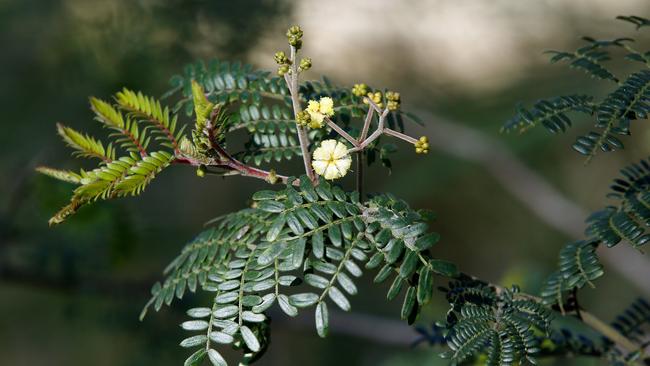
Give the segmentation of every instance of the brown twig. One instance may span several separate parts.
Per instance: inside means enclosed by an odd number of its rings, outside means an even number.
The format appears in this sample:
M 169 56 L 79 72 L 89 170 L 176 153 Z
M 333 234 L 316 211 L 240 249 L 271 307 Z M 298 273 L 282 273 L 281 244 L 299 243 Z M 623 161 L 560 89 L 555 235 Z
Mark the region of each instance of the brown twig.
M 238 160 L 228 153 L 217 140 L 215 133 L 215 121 L 216 115 L 213 115 L 207 123 L 204 133 L 208 138 L 211 150 L 216 154 L 206 159 L 200 159 L 180 153 L 176 155 L 175 163 L 186 164 L 194 166 L 198 166 L 215 167 L 227 171 L 222 175 L 227 175 L 238 174 L 243 176 L 256 178 L 264 180 L 270 183 L 274 183 L 278 181 L 286 184 L 289 181 L 287 176 L 249 166 Z M 299 184 L 299 181 L 294 181 L 294 184 Z
M 360 145 L 358 140 L 355 139 L 340 127 L 328 117 L 325 117 L 326 124 L 344 138 L 354 146 L 357 147 Z
M 364 173 L 365 155 L 365 151 L 358 151 L 356 154 L 356 189 L 359 195 L 359 198 L 362 203 L 365 201 L 364 196 Z
M 285 73 L 285 79 L 290 92 L 294 114 L 296 121 L 301 110 L 301 104 L 299 96 L 298 75 L 299 74 L 297 56 L 297 50 L 295 46 L 290 46 L 291 52 L 290 59 L 292 63 L 291 66 L 291 73 L 288 77 Z M 311 156 L 309 152 L 309 139 L 303 126 L 297 125 L 296 128 L 304 164 L 305 171 L 307 176 L 312 182 L 316 181 L 314 172 L 311 165 Z

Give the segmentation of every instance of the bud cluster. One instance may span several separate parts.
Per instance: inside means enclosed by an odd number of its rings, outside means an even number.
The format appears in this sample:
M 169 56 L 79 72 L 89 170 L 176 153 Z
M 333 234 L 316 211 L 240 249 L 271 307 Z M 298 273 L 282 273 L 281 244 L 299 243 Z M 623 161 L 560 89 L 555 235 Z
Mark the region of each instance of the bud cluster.
M 302 58 L 299 65 L 299 71 L 305 71 L 311 68 L 312 64 L 312 62 L 311 58 Z
M 364 98 L 364 103 L 369 105 L 368 100 L 366 99 L 369 99 L 380 108 L 383 108 L 383 102 L 382 93 L 378 91 L 375 92 L 371 92 L 367 93 L 367 98 Z
M 289 44 L 297 49 L 300 49 L 302 45 L 302 40 L 303 32 L 299 26 L 293 26 L 288 29 L 286 34 Z
M 400 94 L 397 92 L 389 91 L 385 94 L 387 101 L 387 106 L 390 111 L 395 111 L 399 109 L 401 103 Z
M 275 53 L 274 58 L 277 64 L 279 65 L 278 70 L 278 75 L 282 76 L 286 74 L 290 71 L 290 66 L 292 62 L 286 55 L 284 51 L 279 51 Z
M 429 146 L 428 139 L 426 136 L 421 136 L 414 144 L 416 153 L 419 154 L 428 154 L 429 150 Z
M 354 84 L 353 88 L 352 89 L 352 94 L 358 97 L 366 96 L 368 92 L 368 88 L 366 84 L 362 83 L 358 83 L 360 84 Z

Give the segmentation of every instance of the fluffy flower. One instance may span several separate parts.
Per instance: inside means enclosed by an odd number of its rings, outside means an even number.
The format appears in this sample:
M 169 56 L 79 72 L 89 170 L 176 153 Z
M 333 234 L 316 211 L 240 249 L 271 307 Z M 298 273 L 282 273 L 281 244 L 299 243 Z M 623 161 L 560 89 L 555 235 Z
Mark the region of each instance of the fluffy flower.
M 323 127 L 324 116 L 322 113 L 318 112 L 314 112 L 308 109 L 307 112 L 309 113 L 311 121 L 309 125 L 309 127 L 314 128 L 319 128 Z
M 320 113 L 330 117 L 334 115 L 333 102 L 333 100 L 329 97 L 324 97 L 319 100 L 320 109 Z
M 307 111 L 310 112 L 319 112 L 320 108 L 320 104 L 319 102 L 314 100 L 310 100 L 308 103 Z
M 319 100 L 321 101 L 310 100 L 307 107 L 305 111 L 309 114 L 311 122 L 307 125 L 312 128 L 322 128 L 324 125 L 324 120 L 325 116 L 330 117 L 334 115 L 333 100 L 329 97 L 324 97 Z
M 346 175 L 351 165 L 352 161 L 347 148 L 344 144 L 332 139 L 322 141 L 319 147 L 314 151 L 313 155 L 312 166 L 317 174 L 322 176 L 328 180 L 332 180 L 340 178 Z

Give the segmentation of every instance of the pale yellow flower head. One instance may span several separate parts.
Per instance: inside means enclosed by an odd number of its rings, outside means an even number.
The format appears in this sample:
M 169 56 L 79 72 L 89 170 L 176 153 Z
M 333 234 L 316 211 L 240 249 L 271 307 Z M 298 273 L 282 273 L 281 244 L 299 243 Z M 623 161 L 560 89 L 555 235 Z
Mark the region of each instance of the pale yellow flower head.
M 310 112 L 315 112 L 315 113 L 319 112 L 320 108 L 320 104 L 319 102 L 314 100 L 310 100 L 308 103 L 307 111 Z
M 305 111 L 309 114 L 311 122 L 307 124 L 311 128 L 322 128 L 324 125 L 324 120 L 326 116 L 330 117 L 334 115 L 333 100 L 329 97 L 324 97 L 319 100 L 321 101 L 310 100 L 307 107 Z
M 310 120 L 309 127 L 312 128 L 319 128 L 323 127 L 324 115 L 319 112 L 314 112 L 308 109 L 307 112 L 309 113 L 311 121 Z
M 330 117 L 334 115 L 333 102 L 332 98 L 328 97 L 324 97 L 319 100 L 320 109 L 320 113 Z
M 345 176 L 350 168 L 352 161 L 347 148 L 344 144 L 333 139 L 331 139 L 322 141 L 320 145 L 313 153 L 312 166 L 317 174 L 322 176 L 328 180 L 333 180 Z

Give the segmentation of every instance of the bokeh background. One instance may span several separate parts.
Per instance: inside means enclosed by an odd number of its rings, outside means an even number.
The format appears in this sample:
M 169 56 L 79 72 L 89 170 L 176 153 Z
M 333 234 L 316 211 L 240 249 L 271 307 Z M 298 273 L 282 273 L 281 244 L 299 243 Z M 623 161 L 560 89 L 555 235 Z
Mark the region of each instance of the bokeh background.
M 606 87 L 562 66 L 550 66 L 542 50 L 575 48 L 581 35 L 608 38 L 633 35 L 643 42 L 648 36 L 613 18 L 618 15 L 649 15 L 650 4 L 643 0 L 561 0 L 349 1 L 65 0 L 0 0 L 0 102 L 3 120 L 0 142 L 0 365 L 180 365 L 188 353 L 179 347 L 183 310 L 205 298 L 190 299 L 140 321 L 136 320 L 149 288 L 182 245 L 212 217 L 247 206 L 250 194 L 263 184 L 243 179 L 197 178 L 190 168 L 169 169 L 140 197 L 101 203 L 85 209 L 65 224 L 49 229 L 47 218 L 66 202 L 71 187 L 34 174 L 34 167 L 43 164 L 76 169 L 79 165 L 55 135 L 55 122 L 61 121 L 81 130 L 99 131 L 88 108 L 87 96 L 106 97 L 125 86 L 160 96 L 168 87 L 168 78 L 186 63 L 202 58 L 239 59 L 263 68 L 273 68 L 272 52 L 285 46 L 284 29 L 293 23 L 301 24 L 306 33 L 304 52 L 313 58 L 312 79 L 324 74 L 344 86 L 360 81 L 401 92 L 405 108 L 418 110 L 426 126 L 414 127 L 415 134 L 447 134 L 427 157 L 415 159 L 409 148 L 395 156 L 392 175 L 378 167 L 370 172 L 369 191 L 390 191 L 419 208 L 432 208 L 439 216 L 433 227 L 443 235 L 435 254 L 458 263 L 467 272 L 502 284 L 520 283 L 526 291 L 536 291 L 544 277 L 553 269 L 558 250 L 584 228 L 582 211 L 603 207 L 608 184 L 621 166 L 649 155 L 648 134 L 640 125 L 625 151 L 599 157 L 589 166 L 569 147 L 577 134 L 587 131 L 587 122 L 556 138 L 541 130 L 523 136 L 499 135 L 499 126 L 511 116 L 518 102 L 531 103 L 534 99 L 584 90 L 602 95 Z M 309 316 L 290 321 L 279 315 L 274 319 L 273 346 L 259 365 L 446 365 L 437 355 L 439 349 L 425 346 L 408 347 L 415 334 L 398 320 L 400 303 L 384 301 L 385 288 L 372 286 L 368 277 L 353 302 L 354 317 L 337 314 L 329 339 L 318 339 Z M 641 277 L 647 258 L 617 249 L 607 253 L 608 275 L 599 281 L 597 290 L 584 290 L 583 304 L 607 320 L 633 299 L 649 292 L 650 279 Z M 446 304 L 440 296 L 420 318 L 424 325 L 443 316 Z M 593 360 L 568 359 L 544 362 L 549 365 L 599 365 Z M 520 180 L 522 171 L 536 184 Z M 624 273 L 637 279 L 634 284 L 626 279 Z M 545 216 L 544 202 L 552 206 Z

